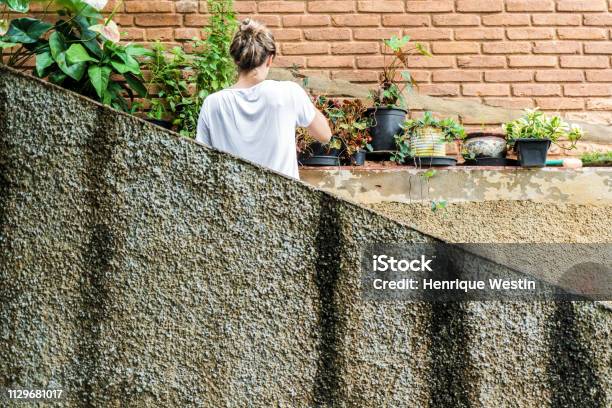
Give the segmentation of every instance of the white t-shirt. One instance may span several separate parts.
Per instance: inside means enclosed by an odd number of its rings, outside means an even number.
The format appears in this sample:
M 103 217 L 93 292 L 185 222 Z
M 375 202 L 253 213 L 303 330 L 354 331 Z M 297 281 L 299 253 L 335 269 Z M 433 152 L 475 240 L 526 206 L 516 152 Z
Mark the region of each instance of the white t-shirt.
M 211 95 L 205 99 L 198 121 L 197 140 L 222 151 L 230 153 L 297 179 L 299 178 L 295 138 L 296 127 L 308 127 L 315 117 L 316 109 L 308 95 L 298 84 L 287 81 L 282 82 L 266 80 L 250 88 L 244 89 L 226 89 Z

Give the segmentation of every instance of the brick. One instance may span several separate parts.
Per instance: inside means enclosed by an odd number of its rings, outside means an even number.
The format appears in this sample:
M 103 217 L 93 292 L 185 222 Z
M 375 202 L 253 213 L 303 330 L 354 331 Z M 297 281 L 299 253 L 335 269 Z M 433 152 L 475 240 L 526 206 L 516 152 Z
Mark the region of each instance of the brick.
M 482 21 L 483 25 L 488 26 L 526 26 L 530 25 L 530 19 L 528 14 L 494 14 L 482 16 Z
M 554 11 L 554 2 L 551 0 L 506 0 L 506 7 L 507 11 L 512 12 L 539 11 Z
M 294 66 L 301 68 L 305 67 L 306 63 L 305 62 L 305 58 L 300 56 L 277 56 L 274 60 L 274 66 L 284 68 L 290 68 Z
M 433 72 L 432 77 L 433 82 L 480 82 L 482 76 L 481 72 L 476 71 L 462 70 L 444 70 L 442 71 L 437 71 Z
M 305 1 L 258 1 L 258 11 L 261 13 L 303 13 L 305 10 Z
M 307 66 L 310 68 L 354 68 L 354 57 L 350 56 L 317 56 L 313 57 L 309 57 L 307 60 Z
M 383 26 L 398 26 L 402 27 L 417 26 L 430 26 L 430 17 L 425 15 L 415 15 L 397 14 L 392 15 L 384 15 L 382 19 L 383 19 Z
M 129 1 L 125 3 L 125 8 L 127 12 L 132 13 L 168 13 L 173 11 L 173 2 L 169 1 Z
M 397 0 L 388 0 L 384 1 L 376 0 L 370 0 L 366 1 L 357 1 L 357 10 L 361 12 L 388 13 L 400 13 L 404 11 L 404 5 L 403 1 Z
M 609 61 L 608 57 L 604 56 L 560 56 L 560 63 L 561 67 L 566 68 L 605 68 L 609 67 Z
M 185 0 L 181 1 L 179 1 L 175 3 L 176 12 L 181 13 L 194 13 L 198 12 L 199 8 L 199 5 L 197 1 Z
M 446 12 L 450 12 L 454 10 L 454 1 L 450 0 L 440 0 L 426 1 L 420 0 L 412 1 L 408 0 L 406 3 L 406 9 L 408 12 L 427 13 Z
M 537 14 L 532 16 L 532 21 L 535 26 L 579 26 L 582 19 L 580 15 L 572 14 Z
M 489 40 L 504 39 L 504 29 L 500 28 L 459 28 L 455 30 L 455 40 Z
M 558 34 L 558 38 L 562 40 L 581 39 L 595 39 L 595 40 L 607 38 L 607 30 L 603 29 L 595 28 L 561 28 L 557 30 Z
M 536 105 L 542 109 L 547 110 L 553 110 L 557 111 L 562 110 L 574 110 L 583 109 L 585 104 L 584 100 L 580 98 L 535 98 Z
M 457 11 L 464 12 L 499 12 L 503 10 L 503 0 L 457 0 Z
M 189 14 L 184 17 L 184 25 L 190 27 L 203 27 L 208 25 L 209 21 L 209 17 L 205 15 Z
M 308 29 L 304 30 L 304 36 L 307 40 L 316 41 L 326 41 L 351 40 L 351 32 L 349 29 L 329 28 L 324 29 Z M 355 38 L 358 39 L 364 39 L 362 38 Z
M 534 76 L 533 71 L 523 70 L 498 70 L 494 71 L 489 71 L 485 72 L 485 82 L 506 82 L 510 83 L 521 82 L 529 82 L 533 81 Z
M 540 39 L 550 39 L 554 38 L 554 30 L 550 28 L 507 28 L 506 31 L 507 35 L 510 40 L 517 40 Z
M 480 20 L 479 16 L 475 15 L 457 14 L 439 14 L 433 16 L 433 24 L 436 26 L 477 26 L 480 24 Z
M 586 106 L 587 110 L 601 110 L 608 111 L 612 110 L 612 99 L 610 98 L 601 99 L 603 98 L 591 98 L 586 100 Z
M 404 35 L 408 35 L 413 40 L 452 40 L 452 29 L 430 28 L 412 28 L 404 30 Z
M 308 27 L 325 26 L 329 26 L 331 22 L 330 16 L 318 15 L 287 15 L 282 17 L 282 22 L 283 26 L 290 27 Z
M 413 56 L 407 58 L 407 66 L 411 68 L 448 68 L 454 66 L 454 57 L 438 56 L 429 57 L 421 56 Z
M 464 57 L 457 57 L 457 66 L 461 68 L 485 68 L 506 67 L 506 58 L 499 56 L 468 56 Z
M 612 14 L 608 13 L 603 14 L 592 14 L 584 15 L 584 20 L 583 22 L 585 26 L 603 26 L 605 27 L 612 26 Z
M 326 1 L 308 1 L 308 11 L 314 13 L 329 13 L 333 12 L 346 13 L 355 12 L 355 1 L 337 0 L 328 0 Z
M 345 15 L 333 15 L 331 18 L 333 25 L 337 27 L 350 27 L 354 26 L 359 27 L 375 26 L 379 26 L 381 21 L 380 16 L 376 15 L 343 14 Z
M 612 70 L 598 70 L 596 71 L 586 71 L 586 75 L 587 81 L 592 82 L 612 82 Z
M 318 43 L 306 42 L 304 43 L 288 43 L 282 44 L 282 51 L 283 55 L 299 55 L 322 54 L 329 54 L 329 43 Z
M 399 29 L 383 28 L 366 28 L 362 29 L 357 29 L 353 30 L 353 36 L 355 40 L 378 40 L 390 38 L 401 33 Z M 337 29 L 332 29 L 331 32 L 337 31 Z M 330 39 L 334 38 L 330 35 Z M 349 33 L 349 39 L 350 37 L 350 31 Z
M 172 28 L 152 28 L 146 30 L 146 36 L 148 40 L 161 40 L 159 41 L 174 40 L 174 33 Z
M 182 16 L 175 14 L 139 14 L 135 16 L 135 23 L 137 26 L 152 27 L 165 27 L 180 26 L 182 22 Z
M 564 91 L 566 96 L 608 96 L 612 95 L 612 84 L 568 84 L 564 86 Z
M 535 77 L 537 82 L 582 82 L 584 79 L 584 72 L 576 70 L 545 70 L 541 71 L 537 71 Z
M 421 84 L 417 87 L 419 92 L 427 95 L 436 96 L 458 96 L 460 93 L 459 85 L 451 84 Z
M 562 94 L 560 85 L 552 84 L 516 84 L 512 86 L 512 91 L 514 96 L 561 96 Z
M 511 109 L 523 109 L 536 107 L 534 101 L 530 98 L 492 98 L 484 98 L 484 102 L 486 105 Z
M 252 14 L 257 12 L 257 5 L 256 1 L 236 1 L 234 4 L 234 9 L 237 13 Z M 205 10 L 199 10 L 204 13 L 208 11 Z
M 366 71 L 362 70 L 356 71 L 332 71 L 332 79 L 337 80 L 344 80 L 354 82 L 377 82 L 379 78 L 379 74 L 378 71 Z
M 525 54 L 530 53 L 531 49 L 531 44 L 527 42 L 493 42 L 489 43 L 483 43 L 483 53 L 488 54 Z
M 138 40 L 144 40 L 145 38 L 145 30 L 141 28 L 130 28 L 132 27 L 126 28 L 122 27 L 121 32 L 125 33 L 122 35 L 122 39 L 125 40 L 135 41 Z
M 179 40 L 190 40 L 196 38 L 200 38 L 201 34 L 201 30 L 197 28 L 176 28 L 174 31 L 174 39 Z
M 594 42 L 590 43 L 584 43 L 584 52 L 587 54 L 612 54 L 612 42 Z
M 375 42 L 342 42 L 340 43 L 333 43 L 331 50 L 333 54 L 374 54 L 379 52 L 380 48 L 379 43 Z
M 382 56 L 369 56 L 365 57 L 356 57 L 356 64 L 358 68 L 375 69 L 379 69 L 385 66 L 385 62 L 389 60 Z
M 462 92 L 464 96 L 504 96 L 510 94 L 510 86 L 506 84 L 463 84 L 462 87 Z
M 606 0 L 559 0 L 557 3 L 557 11 L 605 11 L 607 10 Z
M 462 42 L 454 41 L 452 42 L 439 42 L 433 43 L 432 49 L 434 54 L 478 54 L 480 50 L 480 47 L 478 43 L 470 42 Z
M 296 29 L 273 29 L 272 32 L 274 36 L 276 41 L 296 41 L 301 39 L 301 31 Z
M 509 67 L 557 67 L 557 57 L 553 56 L 538 56 L 530 55 L 528 56 L 510 56 L 508 59 L 508 63 Z
M 533 49 L 534 54 L 579 54 L 581 50 L 581 44 L 577 42 L 562 42 L 553 41 L 549 42 L 535 42 Z

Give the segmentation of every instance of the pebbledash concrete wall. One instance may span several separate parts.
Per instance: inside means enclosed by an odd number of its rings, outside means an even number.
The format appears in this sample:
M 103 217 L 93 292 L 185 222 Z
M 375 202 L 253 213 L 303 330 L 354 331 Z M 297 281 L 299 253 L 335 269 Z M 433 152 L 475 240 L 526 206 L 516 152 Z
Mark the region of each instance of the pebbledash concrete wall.
M 535 407 L 605 407 L 612 402 L 610 311 L 594 303 L 480 303 L 448 304 L 364 302 L 360 293 L 359 250 L 369 242 L 428 242 L 430 237 L 366 209 L 200 145 L 37 80 L 0 67 L 0 387 L 63 388 L 67 397 L 63 406 L 348 407 Z

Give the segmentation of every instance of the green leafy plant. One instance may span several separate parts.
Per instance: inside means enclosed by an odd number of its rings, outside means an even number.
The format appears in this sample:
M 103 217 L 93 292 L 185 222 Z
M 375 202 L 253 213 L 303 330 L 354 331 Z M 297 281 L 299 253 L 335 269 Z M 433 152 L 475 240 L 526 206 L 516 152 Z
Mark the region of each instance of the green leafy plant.
M 600 152 L 586 153 L 581 156 L 582 161 L 584 166 L 589 167 L 593 167 L 598 166 L 607 167 L 612 166 L 612 150 L 607 152 Z
M 434 128 L 439 135 L 441 143 L 449 143 L 458 140 L 463 140 L 467 136 L 463 126 L 450 118 L 440 119 L 436 119 L 431 112 L 425 112 L 421 118 L 407 120 L 402 126 L 404 133 L 395 137 L 397 151 L 392 155 L 392 160 L 399 163 L 404 163 L 409 158 L 413 157 L 413 152 L 411 146 L 411 138 L 415 136 L 418 131 L 430 128 Z
M 10 21 L 7 30 L 0 38 L 0 49 L 12 49 L 7 64 L 20 69 L 33 57 L 35 58 L 34 74 L 51 82 L 121 110 L 132 111 L 126 95 L 133 101 L 134 92 L 141 96 L 146 94 L 138 58 L 149 53 L 144 47 L 132 44 L 122 45 L 118 44 L 120 35 L 117 26 L 112 20 L 117 8 L 105 19 L 99 11 L 107 1 L 79 0 L 57 0 L 49 1 L 41 19 L 26 17 L 17 18 Z M 14 1 L 3 0 L 14 11 L 19 11 L 12 7 L 27 11 L 30 2 L 26 0 Z M 44 21 L 50 7 L 54 9 L 58 19 L 54 24 Z
M 565 122 L 558 116 L 548 117 L 537 109 L 527 109 L 523 117 L 515 121 L 503 125 L 507 140 L 510 145 L 514 145 L 517 139 L 549 139 L 560 147 L 568 150 L 575 149 L 578 141 L 583 137 L 584 133 L 580 127 L 576 126 L 571 126 Z M 570 142 L 569 147 L 558 143 L 562 138 Z
M 157 93 L 149 92 L 146 98 L 151 106 L 148 116 L 157 119 L 169 119 L 180 134 L 191 138 L 195 137 L 199 112 L 205 98 L 211 94 L 231 86 L 236 79 L 236 69 L 229 52 L 230 45 L 238 23 L 233 8 L 233 0 L 208 0 L 208 7 L 211 14 L 209 26 L 204 29 L 204 40 L 194 40 L 188 45 L 196 51 L 192 54 L 188 54 L 178 46 L 168 52 L 159 42 L 154 46 L 152 55 L 145 63 L 145 69 L 150 70 L 152 74 L 148 84 L 148 90 L 157 89 Z
M 419 43 L 415 43 L 414 47 L 407 49 L 406 48 L 410 42 L 410 37 L 406 36 L 400 38 L 395 36 L 390 39 L 383 41 L 385 46 L 391 51 L 393 57 L 389 60 L 385 55 L 385 62 L 377 90 L 371 92 L 371 96 L 375 107 L 397 107 L 401 108 L 406 106 L 406 102 L 404 96 L 404 91 L 409 84 L 415 86 L 416 84 L 408 69 L 408 57 L 416 52 L 423 56 L 432 56 L 423 45 Z
M 317 109 L 321 111 L 328 120 L 333 135 L 329 143 L 324 145 L 328 153 L 332 150 L 343 148 L 343 141 L 338 135 L 342 130 L 340 126 L 344 117 L 344 112 L 342 111 L 340 103 L 327 98 L 323 96 L 310 96 Z M 307 129 L 302 128 L 298 128 L 296 134 L 296 142 L 297 150 L 300 155 L 307 156 L 312 153 L 312 145 L 318 143 L 309 133 Z

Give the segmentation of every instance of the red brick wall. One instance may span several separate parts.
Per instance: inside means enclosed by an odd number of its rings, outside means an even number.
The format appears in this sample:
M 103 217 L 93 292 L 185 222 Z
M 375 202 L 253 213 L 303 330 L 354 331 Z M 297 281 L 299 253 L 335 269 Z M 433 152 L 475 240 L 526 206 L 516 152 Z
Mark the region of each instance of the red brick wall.
M 405 34 L 425 44 L 435 55 L 431 58 L 415 57 L 410 59 L 412 73 L 419 83 L 421 92 L 438 96 L 476 99 L 491 105 L 518 108 L 537 106 L 550 111 L 566 111 L 566 116 L 578 119 L 588 118 L 605 123 L 612 123 L 612 0 L 358 0 L 297 0 L 271 1 L 236 0 L 235 8 L 243 16 L 252 16 L 264 22 L 273 29 L 280 45 L 279 66 L 300 65 L 310 72 L 329 77 L 367 83 L 376 81 L 383 59 L 380 39 Z M 172 1 L 126 0 L 118 20 L 129 38 L 136 40 L 182 41 L 199 35 L 199 28 L 206 23 L 206 2 L 187 0 Z

